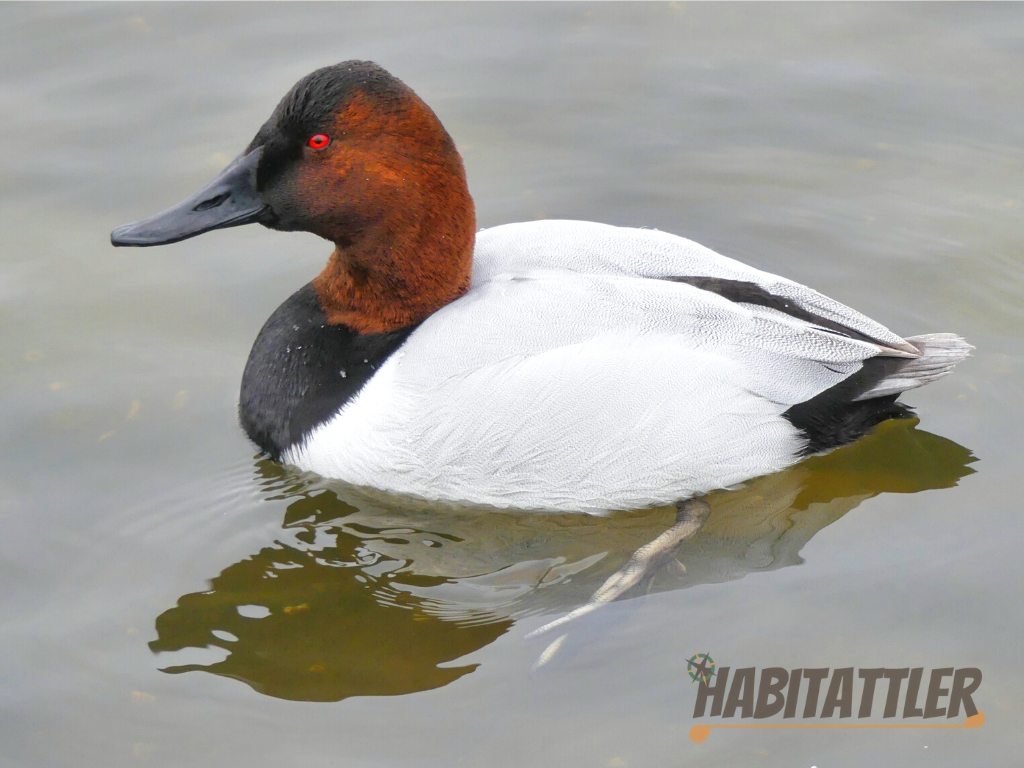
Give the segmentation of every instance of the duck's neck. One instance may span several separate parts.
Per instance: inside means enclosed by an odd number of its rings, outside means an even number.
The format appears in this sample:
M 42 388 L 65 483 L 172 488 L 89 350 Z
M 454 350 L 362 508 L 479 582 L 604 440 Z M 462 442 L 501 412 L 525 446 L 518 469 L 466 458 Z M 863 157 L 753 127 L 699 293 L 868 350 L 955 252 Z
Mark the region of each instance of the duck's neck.
M 384 333 L 414 325 L 467 291 L 469 287 L 475 231 L 475 212 L 459 159 L 458 165 L 393 202 L 393 208 L 385 206 L 380 218 L 351 240 L 337 241 L 326 267 L 312 283 L 318 300 L 330 324 L 345 325 L 360 333 Z

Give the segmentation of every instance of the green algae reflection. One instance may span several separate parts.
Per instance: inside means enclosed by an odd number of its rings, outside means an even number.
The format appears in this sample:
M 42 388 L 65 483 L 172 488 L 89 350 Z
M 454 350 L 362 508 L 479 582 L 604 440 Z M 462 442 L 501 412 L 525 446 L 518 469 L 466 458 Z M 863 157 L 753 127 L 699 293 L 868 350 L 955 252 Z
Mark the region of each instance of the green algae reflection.
M 310 481 L 266 461 L 256 466 L 268 500 L 288 500 L 280 537 L 247 558 L 223 569 L 207 591 L 185 595 L 155 621 L 157 638 L 149 646 L 158 654 L 216 649 L 223 659 L 164 666 L 171 673 L 199 670 L 240 680 L 263 694 L 290 700 L 335 701 L 354 696 L 397 695 L 442 687 L 473 671 L 477 665 L 461 659 L 493 642 L 523 616 L 541 614 L 556 616 L 578 607 L 639 548 L 673 524 L 674 509 L 654 509 L 596 517 L 447 508 L 360 492 L 323 481 Z M 741 489 L 709 495 L 711 515 L 700 532 L 681 546 L 676 556 L 687 568 L 663 567 L 644 581 L 644 590 L 682 589 L 699 583 L 724 581 L 800 563 L 799 551 L 813 535 L 867 499 L 882 493 L 910 493 L 953 486 L 969 472 L 974 458 L 965 447 L 917 428 L 913 420 L 889 423 L 857 443 L 824 456 L 813 457 L 784 472 L 750 481 Z

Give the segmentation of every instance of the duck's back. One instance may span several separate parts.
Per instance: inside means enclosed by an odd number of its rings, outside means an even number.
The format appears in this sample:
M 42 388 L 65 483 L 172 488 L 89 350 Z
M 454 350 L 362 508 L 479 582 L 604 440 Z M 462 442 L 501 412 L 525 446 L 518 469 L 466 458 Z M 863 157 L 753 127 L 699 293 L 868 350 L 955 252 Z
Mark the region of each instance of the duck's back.
M 503 273 L 520 273 L 536 269 L 563 269 L 576 273 L 629 276 L 671 280 L 688 280 L 700 287 L 718 292 L 740 302 L 774 306 L 795 316 L 827 326 L 839 326 L 847 333 L 912 353 L 905 340 L 882 325 L 845 305 L 793 280 L 760 270 L 718 253 L 694 241 L 658 230 L 622 227 L 592 222 L 567 220 L 541 220 L 495 227 L 479 232 L 474 257 L 474 283 L 481 283 Z

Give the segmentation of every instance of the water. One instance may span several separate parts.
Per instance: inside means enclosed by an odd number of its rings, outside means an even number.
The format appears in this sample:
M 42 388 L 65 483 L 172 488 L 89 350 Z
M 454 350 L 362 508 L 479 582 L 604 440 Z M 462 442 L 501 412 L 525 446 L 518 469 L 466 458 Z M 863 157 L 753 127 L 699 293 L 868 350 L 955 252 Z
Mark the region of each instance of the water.
M 1018 5 L 9 5 L 0 6 L 0 276 L 0 407 L 6 435 L 0 479 L 0 569 L 6 586 L 0 623 L 0 764 L 7 766 L 410 765 L 721 766 L 1009 765 L 1023 746 L 1016 720 L 1022 708 L 1019 452 L 1022 418 L 1021 183 L 1024 161 L 1024 8 Z M 979 349 L 952 377 L 908 396 L 922 423 L 893 424 L 853 446 L 713 498 L 708 525 L 667 563 L 635 595 L 576 622 L 550 662 L 534 669 L 552 637 L 527 639 L 528 632 L 582 604 L 633 552 L 673 522 L 670 509 L 592 518 L 443 509 L 360 493 L 261 461 L 235 422 L 237 386 L 252 337 L 276 304 L 320 269 L 328 248 L 314 237 L 246 228 L 210 234 L 169 249 L 113 250 L 109 229 L 187 196 L 244 146 L 286 89 L 309 69 L 351 57 L 374 58 L 405 79 L 435 108 L 463 150 L 482 225 L 551 216 L 665 228 L 829 293 L 904 333 L 960 331 Z M 734 666 L 979 666 L 986 675 L 977 701 L 989 720 L 980 731 L 716 732 L 702 745 L 687 739 L 695 693 L 684 660 L 698 650 Z

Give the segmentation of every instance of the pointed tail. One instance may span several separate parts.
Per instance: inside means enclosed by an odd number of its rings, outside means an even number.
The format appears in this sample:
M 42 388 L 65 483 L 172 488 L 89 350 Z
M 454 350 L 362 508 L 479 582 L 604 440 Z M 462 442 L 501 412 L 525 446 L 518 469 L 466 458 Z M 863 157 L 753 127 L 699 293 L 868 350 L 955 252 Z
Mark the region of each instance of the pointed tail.
M 925 385 L 948 374 L 960 361 L 969 356 L 974 347 L 958 335 L 949 333 L 935 333 L 909 337 L 905 339 L 921 351 L 920 357 L 907 360 L 894 371 L 855 399 L 864 400 L 899 394 L 904 391 Z

